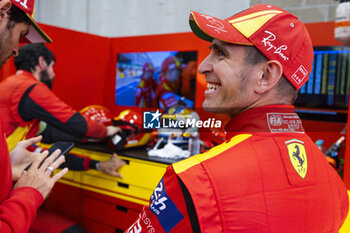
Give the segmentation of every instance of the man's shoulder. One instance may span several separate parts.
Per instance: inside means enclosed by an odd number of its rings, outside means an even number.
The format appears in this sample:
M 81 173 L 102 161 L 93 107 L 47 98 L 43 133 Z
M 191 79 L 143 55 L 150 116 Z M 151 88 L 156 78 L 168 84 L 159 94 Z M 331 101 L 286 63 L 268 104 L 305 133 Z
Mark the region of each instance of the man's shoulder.
M 250 151 L 253 153 L 249 139 L 254 136 L 251 134 L 239 134 L 221 144 L 216 146 L 205 152 L 197 155 L 195 155 L 189 158 L 173 164 L 173 167 L 176 173 L 180 173 L 192 168 L 193 168 L 202 163 L 206 163 L 207 164 L 213 162 L 211 161 L 224 160 L 227 156 L 232 160 L 241 159 L 241 156 L 235 156 L 244 151 L 246 152 Z
M 145 81 L 141 79 L 140 84 L 139 82 L 138 88 L 143 88 L 145 85 Z
M 26 90 L 29 87 L 34 84 L 38 83 L 38 81 L 26 77 L 21 75 L 15 74 L 4 79 L 0 84 L 0 90 L 6 90 L 7 93 L 12 93 L 12 94 L 19 91 L 21 92 Z
M 32 83 L 39 83 L 39 81 L 34 78 L 31 77 L 22 73 L 18 74 L 14 74 L 6 78 L 5 78 L 4 82 L 5 81 L 8 83 L 18 83 L 18 85 L 24 85 Z

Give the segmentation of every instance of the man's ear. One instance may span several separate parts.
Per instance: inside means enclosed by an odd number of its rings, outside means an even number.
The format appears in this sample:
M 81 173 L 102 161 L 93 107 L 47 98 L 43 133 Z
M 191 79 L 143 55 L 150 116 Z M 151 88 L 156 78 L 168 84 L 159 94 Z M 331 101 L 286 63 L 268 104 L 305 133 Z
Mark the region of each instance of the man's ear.
M 45 67 L 45 64 L 46 63 L 43 57 L 41 56 L 39 56 L 38 61 L 38 65 L 41 70 L 45 69 L 46 65 Z
M 283 68 L 280 62 L 275 60 L 270 60 L 272 61 L 268 61 L 261 66 L 262 72 L 257 84 L 255 88 L 256 93 L 262 94 L 272 89 L 273 89 L 280 79 L 283 73 Z
M 12 4 L 11 4 L 10 0 L 0 0 L 0 21 L 4 19 L 6 17 L 7 13 L 11 8 Z

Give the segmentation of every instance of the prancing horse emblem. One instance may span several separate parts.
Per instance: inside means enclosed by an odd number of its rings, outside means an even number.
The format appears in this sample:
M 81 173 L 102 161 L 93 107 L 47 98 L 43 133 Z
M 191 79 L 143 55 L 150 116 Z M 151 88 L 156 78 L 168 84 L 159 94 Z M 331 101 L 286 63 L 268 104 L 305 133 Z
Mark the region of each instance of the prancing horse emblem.
M 296 139 L 294 139 L 285 142 L 287 147 L 290 160 L 294 168 L 301 178 L 305 178 L 307 171 L 307 157 L 304 145 L 304 142 L 301 141 Z

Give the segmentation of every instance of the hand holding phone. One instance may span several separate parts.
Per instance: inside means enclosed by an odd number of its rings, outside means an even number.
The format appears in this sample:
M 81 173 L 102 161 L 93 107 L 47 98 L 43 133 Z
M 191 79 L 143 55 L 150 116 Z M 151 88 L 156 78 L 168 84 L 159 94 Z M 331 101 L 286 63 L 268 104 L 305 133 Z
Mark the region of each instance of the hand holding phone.
M 65 155 L 67 153 L 73 148 L 75 144 L 72 142 L 68 142 L 58 141 L 48 149 L 48 153 L 49 152 L 45 159 L 40 163 L 39 168 L 45 160 L 56 150 L 59 149 L 61 150 L 61 154 L 54 160 L 56 161 L 61 155 Z M 31 164 L 24 169 L 27 170 L 30 168 Z

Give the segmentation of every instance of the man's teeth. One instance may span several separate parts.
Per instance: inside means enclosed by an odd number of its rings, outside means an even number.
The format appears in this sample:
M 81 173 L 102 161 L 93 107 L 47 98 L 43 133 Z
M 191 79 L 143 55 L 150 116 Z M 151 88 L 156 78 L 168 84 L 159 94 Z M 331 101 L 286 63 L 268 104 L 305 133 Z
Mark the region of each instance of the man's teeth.
M 207 83 L 207 88 L 210 90 L 216 90 L 216 89 L 221 87 L 221 85 L 212 83 Z

